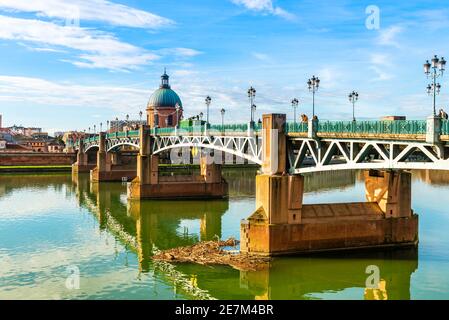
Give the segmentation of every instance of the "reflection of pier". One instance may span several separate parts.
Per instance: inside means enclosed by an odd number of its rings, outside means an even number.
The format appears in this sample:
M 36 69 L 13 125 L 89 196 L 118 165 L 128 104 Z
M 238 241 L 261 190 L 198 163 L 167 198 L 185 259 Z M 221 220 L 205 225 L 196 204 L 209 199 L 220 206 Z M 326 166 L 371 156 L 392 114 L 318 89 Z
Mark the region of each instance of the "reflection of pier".
M 275 260 L 269 269 L 261 272 L 240 272 L 241 286 L 248 289 L 256 299 L 308 299 L 319 298 L 321 293 L 336 292 L 351 288 L 364 288 L 363 293 L 356 298 L 364 299 L 410 300 L 410 284 L 411 274 L 418 268 L 417 249 L 412 248 L 394 251 L 373 253 L 361 255 L 352 255 L 342 259 L 341 255 L 337 257 L 315 257 L 300 259 L 287 259 Z M 366 288 L 366 281 L 369 275 L 365 270 L 370 265 L 378 267 L 380 272 L 380 280 L 376 289 L 372 288 Z
M 75 182 L 80 206 L 84 207 L 94 214 L 98 220 L 101 228 L 106 230 L 115 236 L 120 241 L 137 254 L 140 272 L 147 272 L 158 267 L 162 271 L 162 276 L 167 276 L 163 273 L 168 270 L 169 274 L 174 275 L 177 271 L 160 263 L 156 265 L 151 259 L 154 250 L 190 245 L 200 240 L 209 240 L 215 237 L 221 237 L 221 218 L 228 208 L 228 202 L 223 200 L 203 202 L 149 201 L 131 201 L 127 203 L 123 198 L 126 194 L 125 187 L 120 184 L 112 183 L 90 183 L 88 176 L 80 176 Z M 181 229 L 183 220 L 199 220 L 200 238 Z M 177 284 L 184 282 L 182 274 L 178 274 Z
M 414 178 L 427 184 L 436 185 L 449 185 L 449 174 L 447 171 L 427 170 L 418 170 L 413 172 L 413 176 Z
M 218 267 L 213 270 L 198 271 L 193 265 L 181 265 L 177 268 L 185 274 L 194 274 L 200 287 L 214 293 L 217 299 L 229 299 L 225 292 L 232 292 L 233 298 L 242 299 L 272 300 L 295 299 L 314 299 L 335 298 L 338 293 L 345 295 L 345 290 L 351 289 L 349 299 L 360 299 L 373 300 L 377 299 L 402 300 L 410 299 L 410 287 L 411 275 L 418 269 L 418 251 L 414 248 L 379 252 L 369 252 L 361 254 L 352 254 L 345 257 L 341 255 L 313 256 L 297 258 L 275 258 L 268 269 L 255 272 L 238 271 L 223 267 Z M 379 268 L 380 274 L 377 288 L 366 288 L 366 281 L 369 275 L 366 271 L 367 266 L 375 266 Z

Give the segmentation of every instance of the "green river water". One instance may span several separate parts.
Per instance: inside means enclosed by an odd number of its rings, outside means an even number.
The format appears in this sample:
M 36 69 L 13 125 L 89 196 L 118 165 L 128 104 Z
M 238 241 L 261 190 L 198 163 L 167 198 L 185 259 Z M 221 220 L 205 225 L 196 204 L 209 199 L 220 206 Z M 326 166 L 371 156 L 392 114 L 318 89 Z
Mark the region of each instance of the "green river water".
M 412 198 L 413 208 L 420 216 L 419 236 L 420 240 L 418 249 L 274 258 L 267 270 L 256 272 L 243 272 L 224 266 L 174 265 L 152 261 L 151 256 L 157 250 L 192 244 L 198 241 L 212 239 L 217 235 L 222 238 L 239 237 L 240 221 L 250 215 L 254 209 L 255 170 L 227 170 L 224 174 L 229 183 L 230 199 L 217 201 L 154 201 L 128 202 L 126 198 L 126 186 L 120 183 L 89 184 L 88 176 L 82 176 L 74 182 L 70 174 L 18 174 L 0 175 L 0 299 L 268 299 L 449 299 L 449 174 L 441 172 L 418 172 L 413 175 Z M 359 172 L 342 171 L 307 176 L 304 203 L 324 203 L 364 201 L 364 183 Z M 366 267 L 376 265 L 381 273 L 379 289 L 366 288 Z M 71 286 L 68 278 L 79 275 L 79 288 Z

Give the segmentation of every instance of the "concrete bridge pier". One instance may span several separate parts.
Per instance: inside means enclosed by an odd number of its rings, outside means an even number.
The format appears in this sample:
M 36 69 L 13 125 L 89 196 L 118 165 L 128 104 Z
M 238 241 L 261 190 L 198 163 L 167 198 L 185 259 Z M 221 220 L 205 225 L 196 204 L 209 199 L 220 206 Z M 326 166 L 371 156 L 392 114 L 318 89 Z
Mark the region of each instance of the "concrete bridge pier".
M 129 181 L 135 178 L 136 174 L 135 170 L 123 169 L 120 164 L 120 156 L 119 151 L 113 152 L 107 152 L 106 143 L 106 133 L 103 132 L 99 134 L 99 149 L 97 155 L 97 166 L 90 171 L 91 177 L 91 182 L 99 182 L 106 181 L 110 182 L 117 181 Z
M 140 150 L 137 161 L 137 176 L 132 182 L 128 184 L 128 199 L 193 199 L 197 198 L 201 199 L 222 198 L 228 196 L 228 186 L 226 181 L 222 178 L 221 171 L 221 166 L 201 158 L 200 162 L 201 172 L 200 176 L 184 176 L 180 175 L 166 176 L 159 176 L 158 168 L 159 162 L 158 156 L 151 153 L 153 140 L 149 134 L 149 127 L 145 126 L 141 126 L 140 133 Z
M 405 246 L 416 246 L 418 239 L 418 218 L 411 209 L 411 182 L 410 173 L 402 171 L 369 171 L 365 174 L 367 202 L 355 203 L 315 204 L 303 205 L 304 177 L 300 175 L 287 175 L 286 170 L 286 150 L 287 138 L 284 132 L 285 115 L 279 114 L 263 115 L 264 143 L 262 173 L 256 177 L 256 210 L 249 218 L 241 222 L 241 251 L 251 254 L 272 255 L 367 248 Z
M 79 149 L 77 155 L 77 160 L 72 166 L 72 175 L 76 175 L 79 173 L 87 173 L 91 171 L 95 166 L 94 164 L 89 164 L 88 153 L 86 152 L 85 151 L 83 139 L 79 139 Z

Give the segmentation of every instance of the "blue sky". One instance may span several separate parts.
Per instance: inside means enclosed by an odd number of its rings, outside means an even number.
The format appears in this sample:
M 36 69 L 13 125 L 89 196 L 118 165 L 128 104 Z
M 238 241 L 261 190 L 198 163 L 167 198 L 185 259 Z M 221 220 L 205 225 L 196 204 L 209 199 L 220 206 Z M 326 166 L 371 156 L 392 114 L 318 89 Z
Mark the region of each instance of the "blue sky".
M 0 111 L 6 125 L 18 124 L 45 127 L 49 132 L 75 129 L 82 130 L 101 122 L 128 114 L 136 119 L 140 110 L 144 110 L 149 96 L 158 86 L 164 66 L 170 75 L 173 88 L 182 98 L 186 115 L 193 115 L 205 110 L 204 97 L 212 96 L 211 121 L 219 121 L 222 106 L 227 110 L 225 122 L 247 122 L 250 114 L 246 91 L 250 84 L 256 88 L 257 117 L 266 112 L 285 112 L 292 118 L 291 98 L 300 99 L 300 113 L 311 114 L 311 94 L 307 91 L 306 82 L 313 74 L 320 77 L 321 85 L 316 98 L 316 110 L 320 119 L 350 119 L 352 111 L 347 96 L 350 91 L 358 90 L 360 97 L 356 113 L 359 118 L 374 119 L 390 114 L 404 115 L 414 119 L 424 118 L 431 113 L 431 100 L 424 91 L 428 81 L 422 72 L 422 64 L 436 54 L 449 57 L 449 6 L 443 1 L 393 1 L 213 0 L 151 0 L 147 1 L 65 0 L 0 0 Z M 366 28 L 368 5 L 379 7 L 379 29 Z M 447 106 L 447 82 L 445 76 L 440 81 L 444 87 L 437 103 L 439 108 Z

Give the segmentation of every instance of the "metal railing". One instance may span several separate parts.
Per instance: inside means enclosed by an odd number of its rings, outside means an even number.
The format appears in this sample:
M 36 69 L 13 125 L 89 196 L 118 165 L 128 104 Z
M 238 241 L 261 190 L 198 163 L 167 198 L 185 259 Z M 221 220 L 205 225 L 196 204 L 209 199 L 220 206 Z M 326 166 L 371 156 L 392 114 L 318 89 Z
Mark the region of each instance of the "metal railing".
M 286 123 L 285 130 L 287 134 L 290 133 L 306 133 L 308 130 L 308 123 L 304 122 L 299 122 L 301 123 L 295 122 L 297 123 Z
M 343 133 L 366 134 L 426 134 L 426 120 L 397 120 L 395 121 L 324 121 L 318 122 L 318 127 L 317 131 L 320 133 Z
M 367 134 L 380 135 L 384 134 L 399 135 L 422 135 L 426 134 L 427 124 L 426 120 L 396 120 L 394 121 L 318 121 L 317 126 L 317 133 L 342 134 Z M 182 126 L 177 129 L 175 127 L 159 128 L 153 128 L 149 131 L 151 135 L 174 135 L 177 130 L 179 134 L 204 134 L 206 131 L 206 125 L 197 126 Z M 208 125 L 207 132 L 210 134 L 221 134 L 246 133 L 248 130 L 248 124 L 228 124 L 224 125 Z M 285 124 L 285 130 L 287 134 L 292 133 L 308 133 L 308 123 L 304 122 L 289 122 Z M 129 138 L 134 138 L 139 136 L 139 130 L 125 131 L 105 134 L 107 139 Z M 449 120 L 441 120 L 441 135 L 449 135 Z M 88 138 L 84 139 L 84 143 L 92 144 L 99 140 L 99 134 Z M 255 123 L 253 131 L 262 132 L 262 123 Z M 77 146 L 78 142 L 76 141 L 71 144 Z
M 444 135 L 449 135 L 449 120 L 442 120 L 441 123 L 441 134 Z

